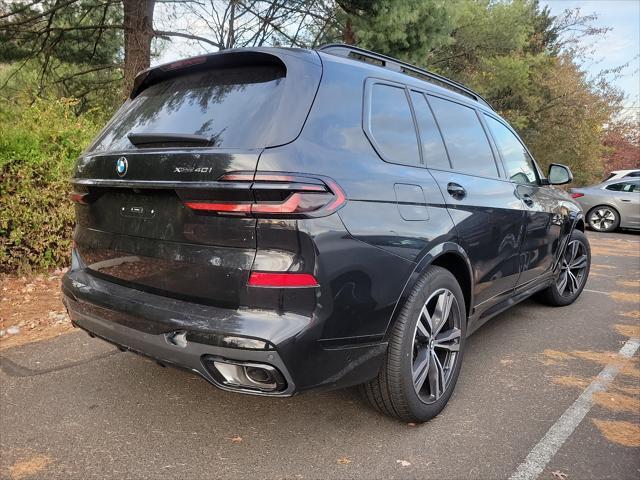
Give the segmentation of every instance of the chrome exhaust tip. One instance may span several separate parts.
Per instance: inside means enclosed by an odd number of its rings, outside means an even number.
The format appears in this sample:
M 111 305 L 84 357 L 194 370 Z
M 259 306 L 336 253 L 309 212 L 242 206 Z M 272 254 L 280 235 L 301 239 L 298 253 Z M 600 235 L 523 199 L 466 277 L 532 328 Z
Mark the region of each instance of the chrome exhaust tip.
M 214 378 L 222 384 L 228 387 L 263 392 L 277 392 L 286 389 L 286 382 L 283 376 L 279 370 L 271 365 L 249 362 L 242 362 L 219 358 L 205 357 L 203 360 L 205 365 Z

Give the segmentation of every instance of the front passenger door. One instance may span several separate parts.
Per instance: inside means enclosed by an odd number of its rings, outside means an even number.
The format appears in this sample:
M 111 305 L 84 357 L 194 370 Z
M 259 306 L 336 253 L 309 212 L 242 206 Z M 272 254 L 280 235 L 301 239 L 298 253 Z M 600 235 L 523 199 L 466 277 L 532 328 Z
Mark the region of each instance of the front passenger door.
M 525 226 L 525 231 L 520 253 L 520 265 L 521 273 L 516 286 L 524 285 L 550 272 L 554 263 L 555 257 L 561 245 L 562 233 L 569 230 L 563 228 L 568 217 L 563 205 L 564 199 L 561 193 L 553 188 L 541 185 L 537 168 L 527 150 L 513 131 L 499 120 L 485 113 L 485 118 L 500 153 L 508 177 L 515 185 L 517 195 L 522 201 L 527 212 Z

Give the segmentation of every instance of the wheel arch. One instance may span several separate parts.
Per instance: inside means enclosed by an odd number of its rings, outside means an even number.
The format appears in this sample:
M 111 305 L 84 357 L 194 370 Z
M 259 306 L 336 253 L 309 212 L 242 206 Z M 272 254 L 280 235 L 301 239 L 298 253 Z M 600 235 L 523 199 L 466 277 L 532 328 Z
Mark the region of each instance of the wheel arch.
M 418 280 L 427 268 L 433 265 L 441 267 L 452 273 L 460 285 L 465 301 L 467 322 L 473 308 L 473 270 L 468 256 L 463 248 L 458 244 L 451 242 L 445 242 L 434 247 L 422 257 L 409 277 L 398 300 L 396 301 L 391 318 L 386 330 L 385 339 L 390 331 L 402 306 L 410 294 Z

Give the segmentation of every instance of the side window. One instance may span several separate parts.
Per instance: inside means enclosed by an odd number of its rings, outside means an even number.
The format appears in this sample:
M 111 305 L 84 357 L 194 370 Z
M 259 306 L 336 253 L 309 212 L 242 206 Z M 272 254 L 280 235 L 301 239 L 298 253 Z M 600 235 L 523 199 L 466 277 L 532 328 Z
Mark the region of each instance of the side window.
M 614 191 L 629 192 L 640 192 L 640 183 L 634 182 L 620 182 L 622 183 L 617 183 L 609 185 L 605 187 L 608 190 Z
M 431 168 L 436 168 L 450 169 L 451 167 L 445 147 L 439 130 L 429 106 L 424 95 L 418 92 L 412 91 L 411 96 L 419 132 L 419 136 L 422 144 L 422 152 L 426 165 Z
M 420 161 L 416 131 L 407 97 L 404 88 L 383 84 L 373 84 L 371 89 L 369 111 L 365 120 L 369 135 L 376 149 L 383 159 L 388 162 L 416 166 L 420 166 Z
M 494 137 L 496 143 L 504 162 L 508 177 L 514 183 L 529 185 L 534 185 L 538 184 L 538 178 L 534 164 L 532 159 L 518 138 L 503 124 L 492 117 L 485 115 L 485 118 Z
M 486 134 L 474 109 L 465 106 L 457 103 L 429 95 L 429 101 L 439 125 L 450 157 L 452 167 L 458 172 L 488 177 L 498 177 L 497 166 Z
M 634 171 L 629 173 L 624 176 L 626 177 L 640 177 L 640 170 L 638 171 Z

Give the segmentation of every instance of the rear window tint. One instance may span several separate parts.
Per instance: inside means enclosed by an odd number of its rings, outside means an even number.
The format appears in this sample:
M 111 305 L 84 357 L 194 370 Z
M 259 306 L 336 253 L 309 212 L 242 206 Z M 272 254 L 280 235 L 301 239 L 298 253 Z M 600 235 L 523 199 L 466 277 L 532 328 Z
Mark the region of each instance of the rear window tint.
M 430 108 L 423 94 L 418 92 L 412 91 L 411 96 L 417 121 L 420 138 L 422 145 L 422 154 L 428 168 L 435 168 L 449 169 L 451 168 L 445 147 L 440 133 Z
M 605 187 L 607 190 L 625 192 L 636 192 L 640 191 L 640 182 L 620 182 L 622 183 L 617 183 L 609 185 Z
M 374 84 L 371 93 L 370 108 L 368 118 L 368 129 L 378 152 L 386 162 L 416 166 L 420 164 L 417 138 L 410 107 L 404 89 L 386 84 Z
M 266 146 L 268 129 L 279 103 L 285 74 L 284 69 L 276 66 L 259 66 L 210 70 L 172 78 L 151 86 L 121 108 L 113 120 L 100 135 L 92 147 L 94 151 L 135 149 L 127 137 L 129 133 L 181 134 L 202 135 L 211 138 L 213 146 L 228 148 L 258 148 Z
M 498 177 L 498 171 L 487 136 L 474 109 L 467 107 L 463 105 L 436 97 L 429 96 L 430 103 L 441 130 L 454 170 L 464 173 L 487 177 Z

